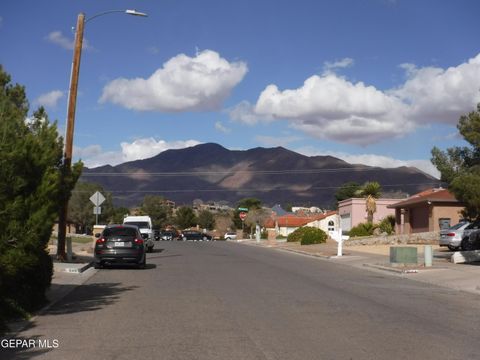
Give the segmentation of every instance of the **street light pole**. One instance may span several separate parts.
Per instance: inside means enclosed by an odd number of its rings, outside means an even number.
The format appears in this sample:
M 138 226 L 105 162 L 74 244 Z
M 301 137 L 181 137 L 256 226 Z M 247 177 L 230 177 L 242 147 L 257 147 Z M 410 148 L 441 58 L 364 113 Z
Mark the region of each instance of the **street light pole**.
M 146 13 L 139 12 L 135 10 L 111 10 L 94 15 L 85 21 L 85 13 L 80 13 L 77 18 L 77 24 L 76 28 L 73 58 L 71 72 L 69 94 L 68 101 L 67 118 L 65 138 L 65 147 L 63 161 L 63 168 L 61 174 L 61 178 L 60 185 L 62 189 L 62 203 L 60 207 L 58 230 L 57 253 L 57 258 L 63 261 L 66 259 L 65 246 L 67 223 L 67 219 L 69 196 L 69 191 L 67 182 L 71 173 L 71 167 L 73 147 L 73 140 L 75 117 L 77 95 L 81 56 L 85 23 L 97 17 L 111 13 L 122 12 L 129 15 L 147 17 Z
M 71 72 L 67 114 L 67 120 L 65 138 L 65 146 L 63 162 L 61 185 L 62 187 L 62 202 L 59 217 L 59 222 L 57 248 L 57 258 L 62 261 L 66 259 L 65 246 L 68 206 L 69 196 L 66 182 L 70 175 L 71 171 L 71 166 L 73 147 L 73 138 L 75 118 L 76 102 L 77 96 L 81 54 L 83 43 L 83 38 L 85 19 L 85 14 L 81 12 L 78 16 L 75 36 L 74 51 Z

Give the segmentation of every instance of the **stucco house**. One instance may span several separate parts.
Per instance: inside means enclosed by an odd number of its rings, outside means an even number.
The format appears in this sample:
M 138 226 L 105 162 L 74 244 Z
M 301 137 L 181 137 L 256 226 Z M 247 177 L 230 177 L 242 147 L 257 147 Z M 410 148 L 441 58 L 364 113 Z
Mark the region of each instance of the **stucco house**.
M 337 230 L 339 222 L 337 211 L 331 211 L 325 213 L 307 216 L 300 216 L 289 214 L 282 216 L 273 216 L 266 221 L 265 226 L 266 230 L 276 230 L 277 234 L 286 237 L 291 233 L 297 229 L 304 226 L 309 226 L 318 228 L 324 231 L 328 234 L 328 232 Z
M 338 211 L 340 219 L 340 224 L 342 231 L 347 231 L 361 223 L 365 223 L 367 219 L 366 202 L 365 198 L 351 198 L 338 202 Z M 377 223 L 386 217 L 390 215 L 394 216 L 396 211 L 388 206 L 397 203 L 399 199 L 384 198 L 376 199 L 376 211 L 373 215 L 373 222 Z
M 395 211 L 396 225 L 396 234 L 403 234 L 438 231 L 442 229 L 458 223 L 462 219 L 461 211 L 465 207 L 455 197 L 455 196 L 446 189 L 440 188 L 434 188 L 416 194 L 402 201 L 389 205 L 389 208 Z

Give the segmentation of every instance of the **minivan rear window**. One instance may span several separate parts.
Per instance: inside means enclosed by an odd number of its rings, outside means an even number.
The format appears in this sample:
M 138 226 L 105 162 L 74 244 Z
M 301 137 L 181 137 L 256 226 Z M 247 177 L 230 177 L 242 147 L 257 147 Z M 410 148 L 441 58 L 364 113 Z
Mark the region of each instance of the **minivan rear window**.
M 124 227 L 115 227 L 111 228 L 108 228 L 104 230 L 103 236 L 106 237 L 135 237 L 136 235 L 136 231 L 134 228 Z
M 139 228 L 150 228 L 149 223 L 147 222 L 138 222 L 140 221 L 136 222 L 132 221 L 133 222 L 124 222 L 124 224 L 133 225 L 137 226 Z

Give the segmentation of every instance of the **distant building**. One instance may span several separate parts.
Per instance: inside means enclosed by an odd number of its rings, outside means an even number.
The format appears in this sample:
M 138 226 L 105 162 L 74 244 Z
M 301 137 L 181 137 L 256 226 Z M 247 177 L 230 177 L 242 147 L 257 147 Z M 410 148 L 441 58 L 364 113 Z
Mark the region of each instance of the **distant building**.
M 357 226 L 358 224 L 367 222 L 366 202 L 365 198 L 351 198 L 338 202 L 338 211 L 340 218 L 340 224 L 342 231 L 349 231 L 353 227 Z M 394 216 L 396 211 L 388 206 L 398 202 L 400 200 L 398 199 L 381 198 L 376 200 L 376 211 L 373 215 L 373 222 L 377 223 L 386 217 L 390 215 Z
M 266 230 L 276 230 L 277 234 L 286 237 L 300 227 L 307 226 L 318 228 L 324 231 L 328 234 L 329 231 L 334 231 L 338 229 L 339 220 L 338 219 L 338 214 L 335 210 L 330 212 L 307 216 L 299 216 L 291 214 L 280 216 L 274 215 L 265 222 L 265 226 Z
M 447 228 L 459 222 L 462 218 L 461 213 L 465 206 L 455 198 L 455 196 L 446 189 L 440 188 L 434 188 L 416 194 L 402 201 L 389 205 L 389 208 L 395 211 L 396 225 L 396 233 L 403 234 L 438 231 L 442 229 Z

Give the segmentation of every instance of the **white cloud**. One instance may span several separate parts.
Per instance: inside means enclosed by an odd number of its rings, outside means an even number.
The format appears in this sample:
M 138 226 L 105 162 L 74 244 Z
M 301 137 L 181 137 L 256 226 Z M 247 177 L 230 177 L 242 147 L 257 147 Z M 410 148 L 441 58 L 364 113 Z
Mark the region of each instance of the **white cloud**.
M 255 105 L 244 102 L 229 110 L 231 119 L 251 125 L 265 118 L 289 121 L 292 127 L 300 130 L 314 137 L 365 146 L 374 143 L 405 135 L 411 132 L 418 127 L 434 123 L 443 123 L 456 124 L 460 115 L 472 111 L 480 100 L 480 54 L 465 63 L 446 69 L 432 67 L 418 68 L 411 64 L 400 65 L 406 71 L 407 81 L 396 89 L 381 90 L 361 82 L 353 82 L 328 70 L 320 76 L 316 75 L 309 77 L 300 88 L 281 90 L 275 85 L 269 85 L 261 93 Z M 331 69 L 353 64 L 353 60 L 347 58 L 340 61 L 324 64 Z
M 93 145 L 83 148 L 79 148 L 75 147 L 74 152 L 75 158 L 81 158 L 85 165 L 91 168 L 109 164 L 113 166 L 125 162 L 149 158 L 155 156 L 164 151 L 171 149 L 180 149 L 197 145 L 201 143 L 201 142 L 194 140 L 176 141 L 168 142 L 164 140 L 156 140 L 153 138 L 143 138 L 141 139 L 137 139 L 131 143 L 125 142 L 120 143 L 121 151 L 114 151 L 104 152 L 100 145 Z
M 332 156 L 340 159 L 352 164 L 361 164 L 376 167 L 389 168 L 393 168 L 405 166 L 410 167 L 414 167 L 436 178 L 440 178 L 440 173 L 430 161 L 422 159 L 406 160 L 401 160 L 386 156 L 373 154 L 351 154 L 340 152 L 326 151 L 322 151 L 309 147 L 302 147 L 304 148 L 295 149 L 295 151 L 308 156 Z
M 230 133 L 231 131 L 231 129 L 223 125 L 221 121 L 217 121 L 215 124 L 215 129 L 223 133 Z
M 480 53 L 477 56 L 457 66 L 446 69 L 435 67 L 418 68 L 411 64 L 402 64 L 407 71 L 407 81 L 400 87 L 391 91 L 390 94 L 397 97 L 409 106 L 409 117 L 419 123 L 439 123 L 456 124 L 461 114 L 472 111 L 480 100 Z
M 63 48 L 67 50 L 73 50 L 74 48 L 74 40 L 75 39 L 66 37 L 61 31 L 54 31 L 50 33 L 45 37 L 46 40 Z M 87 39 L 83 37 L 82 49 L 85 50 L 89 50 L 93 48 L 89 45 L 89 44 Z
M 345 79 L 334 74 L 329 74 L 322 76 L 314 75 L 306 80 L 301 88 L 290 90 L 281 91 L 274 85 L 269 85 L 261 94 L 255 106 L 255 113 L 264 116 L 272 116 L 278 119 L 288 119 L 292 126 L 316 137 L 367 145 L 381 137 L 391 137 L 403 135 L 414 127 L 403 115 L 406 111 L 405 106 L 397 99 L 361 82 L 354 84 Z
M 324 62 L 324 67 L 323 65 L 324 73 L 326 74 L 330 73 L 336 69 L 342 68 L 346 68 L 350 67 L 354 65 L 354 60 L 351 58 L 346 57 L 346 58 L 332 62 Z
M 35 104 L 47 107 L 55 108 L 57 105 L 60 99 L 64 98 L 64 92 L 59 90 L 54 90 L 47 93 L 41 95 L 37 98 L 34 101 Z
M 146 79 L 139 78 L 129 79 L 120 78 L 112 81 L 104 87 L 100 102 L 111 102 L 130 109 L 145 111 L 167 111 L 171 112 L 190 111 L 206 111 L 219 109 L 232 90 L 243 78 L 247 72 L 247 65 L 243 62 L 229 62 L 214 51 L 206 50 L 199 53 L 193 58 L 183 54 L 173 57 Z

